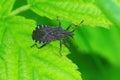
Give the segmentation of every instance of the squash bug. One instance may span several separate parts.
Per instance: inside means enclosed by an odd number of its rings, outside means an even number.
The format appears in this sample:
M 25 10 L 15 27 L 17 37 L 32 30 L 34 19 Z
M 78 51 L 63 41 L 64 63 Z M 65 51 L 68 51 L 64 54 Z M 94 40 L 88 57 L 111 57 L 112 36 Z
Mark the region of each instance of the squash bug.
M 69 31 L 70 27 L 73 25 L 71 24 L 65 29 L 66 30 L 62 29 L 61 22 L 57 19 L 59 22 L 59 23 L 58 27 L 54 27 L 45 25 L 37 25 L 37 27 L 33 30 L 32 37 L 32 38 L 35 42 L 36 43 L 31 46 L 31 47 L 35 46 L 39 49 L 42 48 L 52 41 L 59 40 L 60 42 L 60 49 L 59 52 L 61 56 L 62 54 L 61 55 L 62 45 L 62 40 L 69 37 L 73 37 L 73 33 L 75 30 L 75 29 L 72 31 Z M 39 44 L 42 43 L 44 44 L 39 47 L 36 45 Z M 80 23 L 80 24 L 83 23 L 83 19 Z

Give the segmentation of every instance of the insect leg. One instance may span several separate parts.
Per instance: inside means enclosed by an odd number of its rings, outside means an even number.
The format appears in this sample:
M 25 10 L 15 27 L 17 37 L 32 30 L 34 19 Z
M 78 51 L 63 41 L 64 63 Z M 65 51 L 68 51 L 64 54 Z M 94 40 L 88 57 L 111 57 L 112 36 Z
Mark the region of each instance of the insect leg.
M 34 44 L 31 46 L 30 45 L 31 48 L 37 45 L 36 43 Z
M 57 15 L 57 20 L 59 23 L 59 27 L 61 27 L 61 22 L 58 17 Z
M 62 57 L 62 52 L 61 54 L 62 48 L 62 40 L 60 40 L 60 48 L 59 52 Z
M 59 20 L 59 27 L 61 27 L 61 22 Z
M 36 48 L 38 48 L 38 49 L 42 48 L 48 44 L 49 43 L 45 43 L 41 46 Z

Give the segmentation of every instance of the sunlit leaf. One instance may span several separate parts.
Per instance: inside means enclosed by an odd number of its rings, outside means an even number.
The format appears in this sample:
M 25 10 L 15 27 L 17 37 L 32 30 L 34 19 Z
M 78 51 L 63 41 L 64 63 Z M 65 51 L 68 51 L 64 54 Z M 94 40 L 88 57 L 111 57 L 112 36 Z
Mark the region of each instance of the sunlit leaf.
M 51 1 L 47 0 L 42 1 L 38 0 L 28 0 L 28 2 L 31 6 L 31 8 L 33 11 L 41 16 L 45 16 L 51 19 L 56 19 L 56 18 L 58 15 L 61 20 L 69 21 L 73 23 L 78 24 L 83 20 L 84 20 L 84 23 L 82 24 L 93 26 L 95 27 L 96 26 L 109 27 L 111 23 L 109 22 L 101 12 L 94 4 L 90 3 L 86 3 L 81 0 L 75 0 L 71 2 L 71 0 L 67 0 L 63 1 L 65 0 L 60 1 L 54 0 Z
M 15 2 L 15 0 L 10 0 L 8 1 L 4 0 L 0 0 L 0 17 L 3 17 L 8 16 L 8 15 L 12 9 Z
M 107 17 L 107 19 L 108 17 L 110 21 L 114 23 L 114 25 L 119 26 L 120 28 L 120 6 L 116 4 L 114 0 L 95 0 L 95 2 L 96 4 Z M 104 5 L 101 5 L 102 4 Z

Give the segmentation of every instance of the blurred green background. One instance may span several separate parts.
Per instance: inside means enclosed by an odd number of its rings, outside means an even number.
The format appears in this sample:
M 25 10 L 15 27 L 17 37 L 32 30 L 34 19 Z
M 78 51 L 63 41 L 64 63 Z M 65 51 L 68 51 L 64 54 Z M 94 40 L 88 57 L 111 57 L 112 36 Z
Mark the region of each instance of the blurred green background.
M 0 80 L 17 80 L 18 78 L 21 80 L 33 80 L 31 79 L 40 80 L 62 80 L 60 79 L 67 80 L 120 80 L 120 24 L 120 1 L 118 0 L 60 0 L 51 0 L 53 1 L 45 0 L 11 0 L 7 2 L 7 0 L 1 0 L 0 3 L 0 32 L 1 30 L 0 37 L 0 41 L 1 39 L 0 46 L 0 56 L 2 66 L 0 66 L 0 74 L 3 74 L 0 78 Z M 67 41 L 62 43 L 66 46 L 63 46 L 63 54 L 65 53 L 66 54 L 66 58 L 60 59 L 59 52 L 59 43 L 54 43 L 54 42 L 48 45 L 48 47 L 40 51 L 40 50 L 28 48 L 28 46 L 33 44 L 34 43 L 31 38 L 32 30 L 37 26 L 35 25 L 40 24 L 54 26 L 58 27 L 58 22 L 55 20 L 58 15 L 60 20 L 61 20 L 63 29 L 65 29 L 68 25 L 72 23 L 77 25 L 78 24 L 79 24 L 81 20 L 84 20 L 84 23 L 75 31 L 74 36 L 73 38 L 68 38 Z M 37 58 L 38 54 L 39 56 L 41 61 L 34 61 L 33 58 L 29 57 L 31 54 Z M 31 72 L 31 67 L 27 70 L 24 70 L 29 66 L 31 66 L 37 71 L 38 69 L 38 73 L 36 76 L 36 72 Z M 22 57 L 26 56 L 26 54 L 24 56 L 24 53 L 28 53 L 26 58 L 20 59 L 19 58 L 18 53 L 21 53 L 23 54 Z M 28 20 L 31 20 L 28 22 L 22 18 L 21 19 L 17 18 L 13 18 L 16 16 L 23 17 Z M 11 72 L 17 67 L 18 71 L 15 71 L 16 73 Z M 17 78 L 13 78 L 15 77 L 13 75 L 18 72 Z M 6 65 L 13 63 L 12 64 L 10 68 L 10 65 L 6 68 L 5 69 Z M 49 51 L 50 51 L 53 50 L 52 55 L 51 53 L 49 57 Z M 30 77 L 31 73 L 35 75 L 34 77 Z M 33 63 L 29 64 L 29 61 L 31 61 L 33 60 Z M 19 69 L 18 67 L 21 66 L 22 65 L 24 66 L 23 67 Z M 18 60 L 16 63 L 11 61 Z M 23 68 L 23 72 L 19 72 L 19 70 L 22 70 Z M 13 59 L 17 56 L 18 59 Z M 24 75 L 20 75 L 18 74 L 22 74 L 25 73 Z M 11 55 L 11 54 L 15 53 L 15 55 Z M 38 63 L 41 66 L 37 66 Z M 14 77 L 8 77 L 12 75 Z M 58 62 L 53 62 L 55 61 L 60 61 Z M 14 67 L 13 65 L 18 65 Z M 53 76 L 55 75 L 53 74 L 59 74 L 57 75 Z M 9 57 L 10 56 L 10 60 L 8 59 Z M 47 68 L 49 68 L 50 67 L 49 71 Z M 22 26 L 22 28 L 20 27 L 18 26 Z M 20 36 L 18 35 L 22 35 L 22 37 Z M 71 61 L 69 64 L 69 60 Z M 70 76 L 66 75 L 70 74 Z M 35 67 L 32 66 L 36 65 Z M 16 27 L 11 27 L 14 26 Z M 74 25 L 73 28 L 75 27 Z M 44 67 L 39 67 L 42 66 Z M 70 67 L 69 69 L 67 68 Z M 72 73 L 73 70 L 73 75 Z M 28 76 L 29 78 L 26 77 Z

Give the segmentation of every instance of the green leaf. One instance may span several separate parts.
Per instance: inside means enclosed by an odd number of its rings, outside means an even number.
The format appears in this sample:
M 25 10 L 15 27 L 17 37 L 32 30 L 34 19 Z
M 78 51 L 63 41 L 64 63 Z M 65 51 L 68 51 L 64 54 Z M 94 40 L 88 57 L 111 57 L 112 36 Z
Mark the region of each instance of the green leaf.
M 120 6 L 117 4 L 116 4 L 114 0 L 95 0 L 96 4 L 107 17 L 110 21 L 114 23 L 114 25 L 118 26 L 119 28 L 120 26 Z M 101 6 L 101 4 L 102 4 L 102 5 Z
M 3 17 L 8 16 L 8 15 L 11 11 L 15 2 L 15 0 L 10 0 L 8 1 L 4 0 L 0 0 L 0 17 Z
M 72 51 L 78 51 L 79 53 L 83 52 L 84 53 L 88 53 L 92 54 L 90 53 L 96 54 L 104 58 L 110 62 L 111 63 L 115 65 L 120 66 L 120 62 L 119 64 L 120 58 L 120 48 L 119 50 L 120 44 L 119 42 L 120 38 L 119 29 L 114 26 L 110 26 L 112 27 L 109 29 L 107 29 L 99 27 L 94 28 L 85 26 L 83 26 L 77 30 L 74 36 L 75 39 L 71 41 L 73 42 L 72 47 L 75 47 L 73 48 L 74 50 Z
M 60 1 L 54 0 L 51 1 L 47 0 L 28 0 L 28 5 L 29 3 L 30 7 L 33 11 L 41 16 L 45 16 L 51 19 L 56 19 L 56 18 L 58 15 L 61 20 L 69 21 L 73 23 L 78 24 L 83 20 L 84 20 L 84 23 L 83 24 L 92 26 L 96 26 L 109 27 L 111 24 L 100 11 L 93 3 L 86 3 L 81 0 L 77 1 L 79 0 L 72 1 L 71 3 L 71 0 L 67 0 L 63 1 L 65 0 Z
M 5 19 L 0 19 L 0 33 L 1 31 L 0 38 L 0 75 L 0 80 L 18 80 L 16 79 L 25 80 L 34 80 L 32 79 L 39 80 L 53 79 L 60 80 L 82 80 L 81 77 L 80 73 L 77 70 L 77 66 L 69 60 L 66 56 L 69 52 L 65 46 L 63 46 L 63 48 L 62 52 L 63 56 L 60 56 L 59 51 L 59 42 L 54 42 L 41 49 L 37 49 L 36 47 L 32 48 L 29 47 L 33 44 L 35 43 L 33 42 L 31 36 L 32 32 L 36 25 L 36 22 L 32 20 L 23 18 L 24 17 L 17 16 L 13 16 Z

